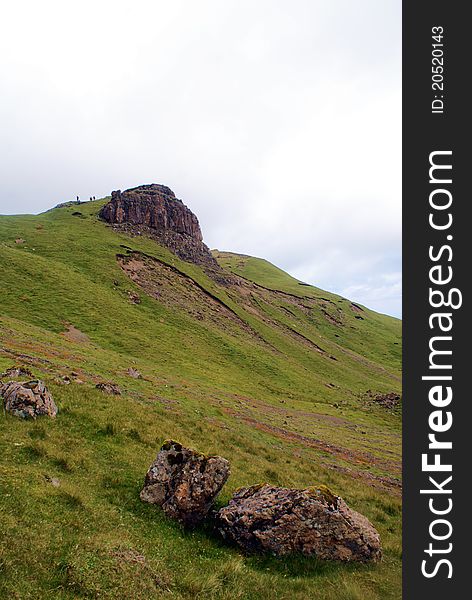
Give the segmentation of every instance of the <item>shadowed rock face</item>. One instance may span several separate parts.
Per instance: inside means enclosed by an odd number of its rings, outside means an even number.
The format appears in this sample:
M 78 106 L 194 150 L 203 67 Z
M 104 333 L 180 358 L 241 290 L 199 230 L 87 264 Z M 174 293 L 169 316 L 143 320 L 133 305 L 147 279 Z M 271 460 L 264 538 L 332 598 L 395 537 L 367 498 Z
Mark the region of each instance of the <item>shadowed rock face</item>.
M 236 543 L 247 552 L 268 552 L 281 556 L 299 552 L 308 556 L 315 556 L 320 559 L 363 562 L 381 560 L 380 536 L 366 517 L 349 508 L 341 498 L 332 494 L 327 488 L 310 488 L 306 490 L 279 488 L 265 484 L 236 490 L 228 506 L 219 510 L 217 514 L 218 528 L 223 537 Z
M 194 213 L 177 198 L 170 188 L 157 184 L 139 186 L 125 191 L 113 191 L 111 199 L 100 211 L 99 216 L 107 222 L 132 234 L 137 235 L 144 233 L 153 237 L 160 243 L 166 246 L 181 258 L 193 262 L 213 266 L 217 264 L 203 241 L 203 237 L 198 220 Z
M 132 223 L 136 225 L 145 225 L 154 229 L 165 229 L 190 236 L 196 240 L 201 242 L 203 238 L 197 218 L 175 195 L 168 187 L 157 184 L 152 184 L 141 186 L 124 191 L 113 191 L 111 201 L 103 207 L 100 216 L 109 222 L 118 224 L 127 223 Z
M 208 457 L 191 449 L 184 447 L 177 442 L 170 440 L 164 443 L 155 460 L 148 470 L 140 496 L 143 501 L 156 504 L 162 507 L 166 515 L 188 526 L 194 526 L 206 516 L 219 492 L 228 478 L 230 473 L 229 462 L 224 458 L 217 456 Z

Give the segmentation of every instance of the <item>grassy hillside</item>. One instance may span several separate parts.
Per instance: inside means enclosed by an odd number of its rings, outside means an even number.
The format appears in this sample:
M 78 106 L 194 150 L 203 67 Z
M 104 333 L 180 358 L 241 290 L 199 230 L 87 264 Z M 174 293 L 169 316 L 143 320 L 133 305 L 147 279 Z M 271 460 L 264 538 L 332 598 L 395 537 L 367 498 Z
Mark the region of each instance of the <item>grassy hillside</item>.
M 0 598 L 82 598 L 371 599 L 400 598 L 401 535 L 400 500 L 401 414 L 373 403 L 368 392 L 400 391 L 401 323 L 296 280 L 264 260 L 218 251 L 213 252 L 225 272 L 233 274 L 229 284 L 216 283 L 201 267 L 184 262 L 148 238 L 117 233 L 96 218 L 105 200 L 52 210 L 37 216 L 0 216 L 0 371 L 21 363 L 46 382 L 61 410 L 56 420 L 21 421 L 9 415 L 0 415 Z M 305 487 L 317 482 L 327 484 L 357 510 L 367 515 L 382 535 L 385 560 L 377 566 L 335 565 L 299 558 L 247 557 L 220 542 L 205 526 L 189 533 L 164 517 L 159 509 L 139 502 L 143 477 L 163 440 L 171 437 L 207 453 L 219 453 L 231 461 L 232 473 L 219 501 L 226 502 L 236 487 L 263 481 L 285 486 Z M 122 396 L 107 396 L 94 387 L 104 380 L 120 384 Z M 144 379 L 133 379 L 127 372 L 130 367 L 140 370 Z

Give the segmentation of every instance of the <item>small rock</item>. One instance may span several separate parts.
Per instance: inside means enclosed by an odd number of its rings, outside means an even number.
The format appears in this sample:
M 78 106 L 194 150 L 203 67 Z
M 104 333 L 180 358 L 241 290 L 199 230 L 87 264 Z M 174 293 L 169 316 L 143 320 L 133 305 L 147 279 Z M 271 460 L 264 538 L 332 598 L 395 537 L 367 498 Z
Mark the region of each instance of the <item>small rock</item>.
M 95 387 L 105 393 L 112 395 L 121 395 L 121 391 L 120 387 L 116 384 L 109 382 L 101 382 L 95 385 Z
M 60 481 L 58 478 L 49 476 L 50 475 L 46 475 L 44 476 L 46 480 L 47 481 L 52 485 L 55 487 L 60 487 Z
M 214 501 L 230 474 L 229 462 L 224 458 L 217 456 L 207 456 L 183 446 L 177 442 L 170 440 L 164 443 L 146 475 L 144 485 L 140 495 L 142 500 L 162 507 L 166 515 L 188 526 L 194 526 L 207 515 Z
M 77 384 L 83 384 L 84 382 L 80 377 L 79 373 L 74 371 L 73 370 L 70 374 L 70 381 L 71 381 Z
M 349 508 L 344 501 L 323 486 L 301 490 L 275 487 L 267 484 L 238 489 L 227 506 L 217 512 L 217 527 L 224 538 L 233 541 L 246 551 L 253 552 L 268 552 L 281 556 L 297 553 L 329 560 L 366 562 L 381 560 L 380 536 L 366 517 Z
M 58 411 L 57 407 L 51 395 L 42 381 L 38 380 L 31 380 L 33 381 L 23 382 L 10 381 L 5 384 L 0 386 L 0 395 L 3 399 L 5 410 L 17 416 L 24 418 L 31 418 L 35 419 L 37 416 L 46 415 L 51 417 L 55 417 Z
M 128 375 L 136 379 L 142 379 L 142 374 L 137 370 L 131 367 L 127 370 Z
M 139 295 L 139 294 L 136 293 L 131 291 L 128 291 L 128 297 L 130 302 L 134 304 L 139 304 L 141 303 L 141 299 Z

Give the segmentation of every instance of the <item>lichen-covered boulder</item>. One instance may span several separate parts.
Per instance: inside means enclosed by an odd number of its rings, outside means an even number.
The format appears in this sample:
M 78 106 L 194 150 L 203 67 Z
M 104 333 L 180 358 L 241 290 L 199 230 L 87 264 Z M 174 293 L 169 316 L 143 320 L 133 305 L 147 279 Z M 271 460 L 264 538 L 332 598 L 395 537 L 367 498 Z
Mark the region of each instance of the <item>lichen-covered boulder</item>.
M 301 490 L 275 487 L 267 484 L 238 489 L 228 505 L 217 512 L 217 528 L 224 538 L 234 542 L 247 552 L 269 552 L 279 556 L 298 553 L 323 559 L 342 561 L 376 561 L 381 559 L 381 548 L 379 534 L 366 517 L 349 508 L 343 500 L 323 486 Z
M 162 507 L 166 515 L 187 526 L 194 526 L 207 515 L 214 501 L 230 474 L 229 462 L 224 458 L 217 456 L 206 456 L 194 450 L 184 447 L 177 442 L 170 440 L 164 443 L 146 475 L 143 489 L 140 494 L 141 499 L 146 502 L 157 504 Z
M 42 381 L 38 380 L 23 382 L 10 381 L 0 386 L 0 397 L 2 397 L 5 410 L 17 416 L 24 418 L 31 418 L 35 419 L 37 416 L 46 415 L 50 417 L 55 417 L 58 411 L 58 409 L 51 395 Z

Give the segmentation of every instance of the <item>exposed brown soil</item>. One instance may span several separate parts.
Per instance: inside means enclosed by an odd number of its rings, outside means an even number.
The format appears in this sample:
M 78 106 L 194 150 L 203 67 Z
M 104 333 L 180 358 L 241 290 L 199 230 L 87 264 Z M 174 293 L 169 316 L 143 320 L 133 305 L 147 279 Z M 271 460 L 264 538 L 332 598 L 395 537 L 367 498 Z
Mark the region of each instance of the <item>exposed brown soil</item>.
M 90 341 L 88 336 L 73 325 L 67 322 L 66 327 L 66 331 L 61 333 L 62 336 L 70 341 L 78 343 L 89 343 Z
M 164 305 L 170 307 L 178 307 L 192 317 L 199 321 L 208 321 L 216 324 L 225 331 L 231 323 L 243 330 L 259 337 L 244 321 L 218 298 L 212 295 L 192 279 L 175 268 L 162 262 L 155 258 L 136 252 L 131 252 L 127 255 L 117 255 L 117 259 L 124 272 L 148 295 L 158 300 Z

